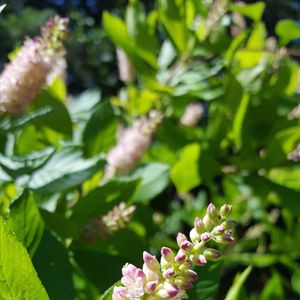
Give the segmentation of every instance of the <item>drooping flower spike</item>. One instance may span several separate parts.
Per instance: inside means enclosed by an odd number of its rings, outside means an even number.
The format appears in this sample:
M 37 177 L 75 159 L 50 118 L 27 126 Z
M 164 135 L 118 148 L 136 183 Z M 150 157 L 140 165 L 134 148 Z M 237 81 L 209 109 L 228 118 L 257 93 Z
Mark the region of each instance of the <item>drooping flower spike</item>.
M 122 286 L 114 286 L 112 300 L 154 300 L 167 299 L 178 300 L 183 299 L 186 295 L 186 290 L 193 287 L 193 283 L 197 278 L 197 273 L 191 269 L 193 265 L 204 266 L 210 260 L 218 260 L 221 256 L 221 252 L 215 249 L 206 247 L 209 241 L 213 241 L 217 243 L 226 244 L 233 242 L 232 230 L 235 226 L 236 222 L 228 219 L 231 212 L 231 206 L 226 204 L 221 207 L 219 212 L 213 204 L 209 204 L 203 220 L 196 218 L 193 227 L 190 232 L 190 239 L 182 233 L 178 233 L 177 238 L 177 242 L 179 249 L 176 254 L 169 247 L 162 247 L 160 263 L 155 257 L 144 251 L 143 258 L 144 262 L 142 270 L 131 264 L 126 264 L 121 271 L 123 276 L 121 280 Z
M 117 145 L 108 152 L 107 157 L 107 164 L 105 172 L 105 178 L 107 179 L 112 177 L 115 175 L 122 175 L 126 173 L 132 169 L 140 160 L 145 151 L 147 150 L 151 143 L 152 137 L 158 126 L 162 120 L 162 112 L 155 110 L 150 112 L 148 117 L 143 117 L 135 121 L 131 127 L 125 129 L 120 135 L 118 139 Z
M 67 30 L 67 19 L 56 16 L 50 19 L 41 30 L 41 36 L 31 39 L 27 39 L 16 55 L 9 64 L 8 63 L 0 76 L 0 112 L 13 116 L 22 114 L 26 108 L 30 105 L 43 86 L 53 78 L 53 74 L 61 73 L 58 69 L 65 66 L 62 62 L 62 58 L 65 53 L 63 45 L 63 40 L 65 39 Z

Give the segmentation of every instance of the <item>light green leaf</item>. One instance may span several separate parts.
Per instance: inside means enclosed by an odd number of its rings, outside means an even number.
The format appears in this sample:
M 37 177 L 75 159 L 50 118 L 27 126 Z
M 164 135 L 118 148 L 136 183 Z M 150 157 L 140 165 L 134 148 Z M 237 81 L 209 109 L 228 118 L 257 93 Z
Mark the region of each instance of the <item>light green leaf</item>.
M 121 47 L 126 53 L 137 69 L 141 71 L 145 75 L 153 75 L 153 68 L 149 67 L 153 61 L 152 60 L 148 61 L 146 57 L 141 55 L 138 51 L 137 47 L 134 41 L 130 36 L 126 27 L 125 23 L 119 18 L 114 16 L 107 12 L 103 13 L 103 26 L 106 32 L 113 42 L 117 47 Z
M 75 147 L 69 146 L 55 153 L 47 162 L 43 167 L 34 172 L 30 180 L 29 188 L 40 193 L 54 193 L 74 187 L 90 177 L 104 165 L 104 160 L 102 156 L 100 156 L 90 159 L 84 159 L 81 152 Z
M 233 139 L 235 143 L 237 148 L 240 149 L 242 146 L 242 141 L 243 141 L 242 137 L 244 120 L 245 119 L 250 97 L 248 96 L 250 95 L 245 93 L 242 98 L 235 116 L 234 118 L 233 125 L 233 132 L 232 130 Z
M 294 166 L 276 168 L 272 168 L 269 172 L 267 176 L 271 181 L 275 183 L 289 188 L 298 191 L 300 191 L 300 180 L 299 182 L 300 174 L 300 167 L 296 165 Z
M 202 181 L 199 170 L 199 163 L 201 152 L 201 148 L 200 144 L 193 143 L 188 145 L 183 148 L 180 154 L 179 160 L 174 165 L 171 171 L 171 178 L 175 185 L 178 191 L 184 193 L 189 191 L 193 188 L 200 184 Z
M 40 215 L 39 210 L 36 205 L 33 195 L 27 191 L 26 191 L 10 206 L 11 212 L 10 218 L 8 219 L 7 224 L 10 230 L 15 233 L 18 239 L 27 249 L 31 257 L 32 257 L 36 250 L 39 244 L 43 234 L 44 228 L 44 223 Z
M 165 164 L 157 163 L 151 163 L 139 168 L 133 175 L 135 177 L 140 177 L 142 180 L 132 201 L 139 202 L 148 203 L 152 199 L 161 193 L 166 187 L 169 183 L 169 166 Z
M 265 3 L 263 2 L 257 2 L 253 4 L 244 4 L 232 5 L 228 8 L 232 11 L 237 12 L 241 14 L 250 18 L 255 21 L 260 21 L 262 17 L 265 7 Z
M 293 20 L 286 19 L 278 22 L 275 28 L 275 31 L 278 36 L 279 36 L 280 40 L 280 45 L 284 46 L 285 45 L 289 43 L 291 41 L 300 37 L 300 27 L 297 23 L 297 22 Z
M 182 0 L 159 0 L 159 17 L 169 36 L 172 41 L 181 54 L 187 50 L 188 42 L 188 33 L 186 25 L 185 26 L 184 4 Z
M 0 291 L 0 300 L 14 300 L 18 299 L 27 300 L 37 299 L 42 300 L 47 300 L 49 298 L 32 264 L 29 256 L 26 250 L 13 234 L 9 232 L 6 224 L 2 217 L 0 217 Z
M 249 266 L 241 273 L 236 275 L 234 279 L 234 281 L 227 294 L 225 298 L 225 300 L 237 300 L 239 296 L 241 290 L 247 278 L 251 272 L 253 267 Z

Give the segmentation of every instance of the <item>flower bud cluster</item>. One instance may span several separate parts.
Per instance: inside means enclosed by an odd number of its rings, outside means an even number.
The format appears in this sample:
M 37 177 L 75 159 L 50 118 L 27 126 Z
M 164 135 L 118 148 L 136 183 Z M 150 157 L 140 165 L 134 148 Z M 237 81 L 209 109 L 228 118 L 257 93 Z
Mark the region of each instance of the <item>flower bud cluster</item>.
M 123 276 L 121 280 L 122 286 L 115 286 L 113 292 L 112 300 L 148 300 L 171 299 L 175 300 L 183 299 L 186 295 L 186 290 L 193 287 L 193 283 L 197 278 L 197 273 L 191 269 L 193 265 L 204 266 L 210 260 L 215 260 L 220 258 L 221 254 L 218 250 L 206 247 L 209 241 L 213 241 L 217 243 L 226 244 L 234 241 L 232 234 L 232 230 L 236 223 L 228 218 L 232 209 L 230 205 L 223 205 L 219 210 L 212 204 L 210 204 L 203 219 L 195 218 L 194 226 L 190 232 L 190 239 L 182 233 L 178 233 L 177 238 L 177 242 L 179 249 L 175 254 L 170 248 L 164 247 L 161 250 L 161 256 L 160 263 L 155 257 L 145 251 L 143 257 L 144 263 L 142 269 L 140 269 L 131 264 L 126 264 L 121 271 Z
M 120 48 L 117 48 L 116 51 L 117 58 L 118 64 L 119 77 L 121 81 L 125 82 L 125 83 L 134 81 L 135 75 L 135 70 L 132 64 L 124 50 Z
M 187 106 L 185 111 L 183 115 L 180 120 L 181 124 L 191 127 L 192 127 L 196 126 L 199 121 L 203 118 L 205 112 L 203 104 L 196 102 L 192 102 L 194 103 L 191 103 Z
M 62 42 L 65 37 L 66 33 L 67 20 L 63 18 L 55 17 L 47 22 L 45 26 L 41 28 L 41 36 L 34 39 L 27 39 L 16 55 L 9 64 L 7 64 L 0 77 L 0 112 L 8 113 L 10 115 L 19 115 L 23 113 L 26 107 L 30 105 L 38 93 L 47 82 L 48 76 L 57 65 L 58 58 L 64 55 L 64 50 Z
M 152 137 L 162 120 L 162 113 L 156 110 L 150 112 L 149 117 L 143 117 L 137 120 L 133 123 L 132 127 L 125 129 L 121 134 L 118 139 L 117 145 L 112 149 L 111 149 L 107 155 L 107 164 L 105 172 L 105 178 L 109 178 L 115 175 L 121 175 L 126 173 L 132 169 L 140 160 L 145 151 L 147 150 L 151 143 Z
M 98 239 L 102 239 L 107 237 L 117 232 L 126 227 L 126 225 L 130 223 L 134 212 L 136 208 L 134 205 L 128 206 L 123 202 L 119 203 L 121 204 L 115 206 L 114 208 L 105 215 L 94 218 L 83 228 L 82 234 L 82 238 L 89 243 L 94 244 Z

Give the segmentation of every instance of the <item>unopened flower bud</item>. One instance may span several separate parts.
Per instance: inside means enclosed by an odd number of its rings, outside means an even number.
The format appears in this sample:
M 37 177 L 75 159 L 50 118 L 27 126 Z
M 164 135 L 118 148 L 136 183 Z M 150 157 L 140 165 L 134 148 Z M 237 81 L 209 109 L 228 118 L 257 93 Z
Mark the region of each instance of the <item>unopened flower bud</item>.
M 167 279 L 172 278 L 175 274 L 174 269 L 172 268 L 170 268 L 166 270 L 163 272 L 163 277 Z
M 155 256 L 153 256 L 147 252 L 145 250 L 143 253 L 143 258 L 144 262 L 149 269 L 155 272 L 156 271 L 160 270 L 160 265 Z
M 151 281 L 147 283 L 145 289 L 146 287 L 146 292 L 150 293 L 149 294 L 153 293 L 156 289 L 157 285 L 156 281 Z
M 206 250 L 205 248 L 204 255 L 207 260 L 216 260 L 220 258 L 221 256 L 221 252 L 215 249 L 209 248 L 207 248 Z
M 195 281 L 196 279 L 197 281 L 198 276 L 196 272 L 192 270 L 189 269 L 185 272 L 184 272 L 183 276 L 189 280 Z
M 215 230 L 216 230 L 216 232 L 220 234 L 225 232 L 225 230 L 224 226 L 220 225 L 218 226 L 217 226 Z
M 201 236 L 196 230 L 196 228 L 192 228 L 192 230 L 191 230 L 189 235 L 192 242 L 194 243 L 198 242 L 201 238 Z
M 227 204 L 224 204 L 220 209 L 220 214 L 223 219 L 224 219 L 228 218 L 232 210 L 232 206 Z
M 180 249 L 175 257 L 175 262 L 182 263 L 185 261 L 186 257 L 186 256 L 182 249 Z
M 205 226 L 200 218 L 196 217 L 194 223 L 194 227 L 197 232 L 198 233 L 200 234 L 204 232 L 205 230 L 206 232 L 206 230 Z
M 161 255 L 169 262 L 172 262 L 173 261 L 175 256 L 173 252 L 170 248 L 166 247 L 162 247 L 161 251 Z
M 194 264 L 199 266 L 203 266 L 207 263 L 206 259 L 204 255 L 200 254 L 200 255 L 193 256 L 192 260 Z
M 177 235 L 177 238 L 176 238 L 178 246 L 181 248 L 181 245 L 182 243 L 187 241 L 187 237 L 183 234 L 179 232 Z
M 206 214 L 203 218 L 203 223 L 207 231 L 208 230 L 209 230 L 213 225 L 210 219 Z
M 204 232 L 206 233 L 201 234 L 201 241 L 206 242 L 210 239 L 211 236 L 209 232 Z
M 210 222 L 214 225 L 218 224 L 219 218 L 218 212 L 215 206 L 211 203 L 210 203 L 207 208 L 207 215 L 210 220 Z
M 225 229 L 226 230 L 230 230 L 234 228 L 236 226 L 237 222 L 233 220 L 227 220 L 223 222 L 222 225 Z
M 192 243 L 188 241 L 185 241 L 181 243 L 181 248 L 183 251 L 187 251 L 191 249 L 192 249 L 193 245 Z

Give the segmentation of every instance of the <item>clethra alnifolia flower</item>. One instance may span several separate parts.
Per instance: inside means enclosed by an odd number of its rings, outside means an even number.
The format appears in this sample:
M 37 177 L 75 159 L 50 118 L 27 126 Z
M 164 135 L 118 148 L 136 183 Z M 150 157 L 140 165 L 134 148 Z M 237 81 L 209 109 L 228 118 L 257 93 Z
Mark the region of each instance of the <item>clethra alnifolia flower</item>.
M 180 120 L 181 124 L 182 124 L 186 126 L 193 127 L 197 125 L 199 121 L 203 118 L 205 111 L 202 103 L 194 102 L 192 103 L 191 103 L 187 106 L 185 111 L 183 115 Z
M 112 149 L 111 149 L 107 155 L 107 164 L 105 172 L 105 179 L 110 178 L 116 175 L 121 175 L 126 173 L 132 169 L 140 160 L 145 151 L 148 149 L 152 140 L 152 137 L 162 120 L 162 113 L 156 110 L 150 112 L 148 117 L 143 117 L 137 120 L 133 123 L 132 127 L 125 129 L 121 134 L 118 139 L 117 145 Z
M 105 215 L 100 216 L 92 219 L 83 229 L 82 234 L 82 238 L 86 241 L 92 244 L 96 243 L 98 239 L 102 239 L 112 235 L 126 227 L 126 225 L 130 223 L 131 220 L 136 208 L 134 205 L 128 206 L 123 202 L 118 205 L 114 206 L 112 210 L 111 210 Z
M 131 264 L 127 264 L 123 267 L 122 272 L 123 276 L 121 280 L 122 286 L 114 286 L 112 300 L 157 300 L 166 299 L 179 300 L 187 297 L 186 290 L 193 287 L 193 283 L 198 277 L 196 272 L 192 270 L 192 265 L 203 266 L 209 261 L 215 261 L 221 257 L 221 252 L 213 248 L 207 248 L 208 242 L 212 241 L 218 243 L 226 244 L 233 241 L 232 232 L 232 228 L 236 225 L 235 221 L 228 220 L 231 210 L 231 205 L 223 205 L 219 210 L 211 203 L 207 209 L 206 216 L 208 226 L 199 218 L 195 219 L 194 226 L 190 232 L 191 240 L 190 242 L 185 234 L 178 233 L 177 238 L 177 244 L 180 249 L 175 254 L 169 247 L 162 247 L 160 263 L 155 257 L 145 251 L 143 255 L 144 264 L 141 270 Z
M 65 53 L 64 48 L 62 43 L 66 36 L 67 30 L 67 19 L 56 16 L 49 20 L 41 30 L 41 36 L 34 39 L 27 39 L 16 55 L 5 68 L 0 77 L 0 112 L 13 116 L 22 114 L 29 105 L 31 104 L 38 93 L 51 78 L 49 76 L 58 65 L 61 58 Z

